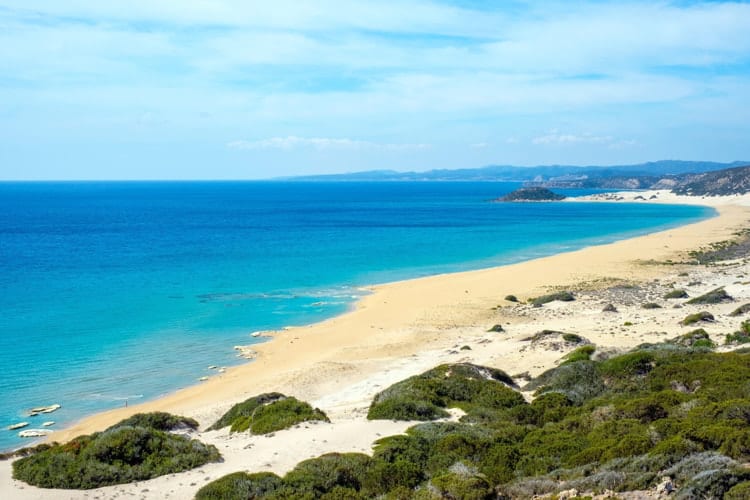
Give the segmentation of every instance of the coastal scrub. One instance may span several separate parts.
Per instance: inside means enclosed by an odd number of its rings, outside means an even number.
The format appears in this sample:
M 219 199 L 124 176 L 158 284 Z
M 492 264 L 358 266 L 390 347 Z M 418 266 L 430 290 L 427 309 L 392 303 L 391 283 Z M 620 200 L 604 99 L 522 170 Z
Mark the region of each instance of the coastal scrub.
M 198 425 L 194 420 L 162 413 L 137 414 L 99 433 L 80 436 L 65 444 L 40 445 L 36 452 L 13 463 L 13 477 L 39 487 L 70 489 L 88 489 L 111 485 L 145 480 L 168 474 L 180 472 L 220 460 L 221 456 L 215 447 L 173 432 L 175 430 L 194 429 Z
M 260 394 L 235 405 L 207 430 L 217 430 L 229 426 L 231 432 L 240 432 L 249 431 L 254 434 L 266 434 L 291 427 L 302 422 L 311 421 L 320 421 L 329 422 L 328 417 L 320 410 L 312 407 L 307 403 L 292 397 L 288 397 L 280 393 L 273 392 Z

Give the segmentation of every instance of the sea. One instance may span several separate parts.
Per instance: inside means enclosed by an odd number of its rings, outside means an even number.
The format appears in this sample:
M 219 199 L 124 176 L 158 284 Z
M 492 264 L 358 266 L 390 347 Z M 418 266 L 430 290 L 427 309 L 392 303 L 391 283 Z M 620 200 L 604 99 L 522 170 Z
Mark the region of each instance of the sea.
M 302 183 L 294 182 L 0 182 L 0 451 L 31 444 L 5 427 L 21 421 L 31 422 L 29 428 L 40 428 L 43 421 L 55 421 L 51 428 L 62 428 L 88 414 L 159 397 L 216 373 L 216 368 L 245 362 L 232 347 L 261 341 L 250 333 L 312 323 L 346 312 L 363 293 L 364 285 L 507 264 L 623 239 L 701 220 L 715 215 L 712 209 L 693 206 L 623 203 L 492 203 L 496 198 L 518 187 L 517 183 L 467 182 Z M 31 407 L 62 404 L 56 412 L 34 417 L 26 415 Z M 588 194 L 593 191 L 561 190 L 566 195 Z

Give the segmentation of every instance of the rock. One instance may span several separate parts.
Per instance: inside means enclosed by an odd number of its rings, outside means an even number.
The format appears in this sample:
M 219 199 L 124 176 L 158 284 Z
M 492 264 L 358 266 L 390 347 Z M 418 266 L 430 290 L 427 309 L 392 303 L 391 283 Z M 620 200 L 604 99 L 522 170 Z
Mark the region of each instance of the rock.
M 602 312 L 611 312 L 615 313 L 619 311 L 617 309 L 612 303 L 608 304 L 602 309 Z
M 663 477 L 660 483 L 656 487 L 656 493 L 660 495 L 668 495 L 674 492 L 676 489 L 670 477 Z

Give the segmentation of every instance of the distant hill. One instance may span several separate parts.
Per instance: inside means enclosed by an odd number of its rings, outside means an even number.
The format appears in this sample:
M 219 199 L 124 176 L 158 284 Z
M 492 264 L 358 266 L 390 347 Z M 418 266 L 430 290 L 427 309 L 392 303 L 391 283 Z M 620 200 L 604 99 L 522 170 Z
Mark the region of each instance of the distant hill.
M 604 179 L 612 179 L 613 188 L 619 189 L 630 183 L 635 188 L 643 187 L 641 178 L 650 177 L 646 184 L 658 181 L 661 177 L 693 173 L 701 173 L 748 165 L 750 161 L 725 163 L 665 160 L 632 165 L 608 166 L 583 166 L 555 165 L 524 167 L 505 165 L 498 165 L 467 169 L 444 169 L 421 172 L 400 172 L 392 170 L 377 170 L 343 174 L 289 177 L 284 180 L 307 182 L 406 181 L 510 181 L 540 183 L 553 187 L 606 187 Z
M 701 196 L 708 196 L 742 194 L 750 192 L 750 166 L 733 168 L 698 174 L 689 174 L 681 176 L 672 191 L 677 194 L 681 194 Z

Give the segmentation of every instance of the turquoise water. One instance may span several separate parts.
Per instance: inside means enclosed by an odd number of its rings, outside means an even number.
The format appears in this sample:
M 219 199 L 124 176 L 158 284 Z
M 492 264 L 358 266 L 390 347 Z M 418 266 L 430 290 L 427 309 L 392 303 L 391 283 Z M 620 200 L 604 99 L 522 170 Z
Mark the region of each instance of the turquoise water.
M 25 419 L 37 428 L 44 419 L 56 420 L 58 428 L 90 413 L 158 396 L 196 382 L 199 377 L 212 374 L 209 365 L 229 366 L 240 362 L 232 346 L 252 343 L 249 332 L 313 322 L 344 312 L 358 295 L 360 285 L 509 263 L 619 239 L 691 222 L 713 215 L 713 210 L 698 207 L 637 204 L 570 203 L 508 204 L 487 202 L 518 186 L 510 183 L 286 183 L 280 182 L 92 183 L 0 183 L 0 340 L 0 427 Z M 44 417 L 25 417 L 28 407 L 60 403 L 63 409 Z M 14 432 L 0 430 L 0 450 L 23 444 Z

